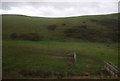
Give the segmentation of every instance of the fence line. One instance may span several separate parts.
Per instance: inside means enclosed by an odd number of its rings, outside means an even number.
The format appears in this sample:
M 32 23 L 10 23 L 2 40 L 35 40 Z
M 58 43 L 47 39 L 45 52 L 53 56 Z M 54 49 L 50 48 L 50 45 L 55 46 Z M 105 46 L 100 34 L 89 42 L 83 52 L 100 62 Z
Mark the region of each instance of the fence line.
M 116 66 L 113 64 L 109 62 L 104 62 L 104 66 L 103 69 L 113 76 L 116 77 L 120 76 L 119 75 L 119 71 L 117 67 L 118 66 Z

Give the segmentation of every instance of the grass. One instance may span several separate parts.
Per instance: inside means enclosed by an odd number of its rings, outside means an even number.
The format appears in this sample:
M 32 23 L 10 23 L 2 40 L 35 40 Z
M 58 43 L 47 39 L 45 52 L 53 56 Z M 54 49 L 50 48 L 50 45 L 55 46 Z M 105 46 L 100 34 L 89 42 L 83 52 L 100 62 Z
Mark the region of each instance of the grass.
M 54 74 L 55 75 L 86 75 L 84 74 L 88 73 L 91 75 L 97 75 L 101 72 L 101 68 L 104 61 L 108 61 L 114 63 L 112 64 L 118 65 L 118 45 L 112 41 L 110 40 L 109 42 L 109 35 L 112 39 L 111 33 L 115 33 L 117 29 L 117 26 L 118 14 L 112 14 L 108 15 L 104 15 L 82 16 L 75 17 L 59 18 L 48 18 L 36 17 L 32 17 L 17 15 L 2 15 L 2 26 L 3 24 L 2 31 L 2 35 L 3 39 L 2 44 L 3 50 L 2 48 L 3 70 L 3 78 L 13 77 L 16 78 L 23 76 L 29 75 L 30 76 L 46 76 Z M 43 37 L 40 41 L 35 41 L 15 40 L 11 40 L 10 36 L 12 33 L 23 34 L 36 33 Z M 77 35 L 82 35 L 82 38 L 78 36 L 78 38 L 71 37 L 67 37 L 65 33 L 65 31 L 72 28 L 76 27 L 79 32 L 75 33 L 76 32 L 69 32 Z M 68 58 L 72 56 L 75 51 L 77 54 L 77 64 L 74 64 L 73 58 Z M 49 30 L 47 26 L 54 25 L 56 25 L 57 26 L 55 30 Z M 88 28 L 81 31 L 80 32 L 82 26 L 86 26 Z M 97 39 L 94 43 L 94 39 L 91 43 L 90 41 L 91 37 L 93 38 L 97 38 Z M 95 32 L 93 31 L 97 31 L 96 30 L 100 32 L 101 33 Z M 90 34 L 94 32 L 94 36 Z M 99 42 L 103 40 L 103 42 L 104 43 Z M 107 39 L 108 36 L 108 41 L 105 39 Z M 87 35 L 87 38 L 83 38 L 86 37 Z
M 43 36 L 45 40 L 46 39 L 53 39 L 57 40 L 63 38 L 64 36 L 64 31 L 75 26 L 80 26 L 85 25 L 88 27 L 86 28 L 92 29 L 96 29 L 102 31 L 100 32 L 105 31 L 108 33 L 108 31 L 112 31 L 113 33 L 113 29 L 112 28 L 116 28 L 117 23 L 118 15 L 119 14 L 111 14 L 109 15 L 101 15 L 85 16 L 72 17 L 62 18 L 50 18 L 34 17 L 30 17 L 15 15 L 4 15 L 3 14 L 2 19 L 3 24 L 2 22 L 3 29 L 2 27 L 3 30 L 2 35 L 3 33 L 3 38 L 9 38 L 10 34 L 13 33 L 37 33 Z M 117 21 L 115 22 L 106 23 L 105 26 L 104 24 L 103 26 L 101 22 L 97 23 L 92 21 L 92 19 L 94 19 L 98 21 L 105 21 L 103 20 L 110 21 Z M 58 27 L 53 31 L 48 30 L 48 28 L 46 28 L 50 25 L 55 25 Z M 111 27 L 111 28 L 107 26 L 109 23 Z M 65 26 L 61 25 L 63 24 L 67 24 Z M 86 23 L 83 23 L 84 22 Z
M 117 57 L 118 53 L 116 47 L 117 49 L 117 44 L 110 44 L 108 48 L 108 45 L 100 43 L 94 43 L 79 41 L 60 41 L 40 41 L 36 42 L 19 40 L 3 40 L 3 76 L 6 76 L 6 71 L 14 71 L 19 72 L 23 71 L 42 72 L 58 73 L 66 73 L 71 74 L 82 75 L 86 72 L 91 73 L 89 74 L 94 75 L 100 72 L 101 66 L 103 61 L 108 61 L 112 62 L 117 65 L 118 64 L 117 60 L 118 61 Z M 75 65 L 73 61 L 73 59 L 61 58 L 54 58 L 63 56 L 61 57 L 70 56 L 67 54 L 73 54 L 74 50 L 77 54 L 77 64 Z

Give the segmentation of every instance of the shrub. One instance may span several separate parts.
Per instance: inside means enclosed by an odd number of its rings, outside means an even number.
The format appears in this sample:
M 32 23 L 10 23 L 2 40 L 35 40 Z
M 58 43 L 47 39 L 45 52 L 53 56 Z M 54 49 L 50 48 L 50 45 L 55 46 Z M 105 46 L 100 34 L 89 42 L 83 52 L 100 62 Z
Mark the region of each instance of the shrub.
M 34 41 L 38 41 L 42 38 L 41 37 L 39 34 L 35 33 L 30 33 L 28 34 L 21 34 L 19 37 L 19 39 L 26 40 Z
M 34 33 L 22 34 L 16 35 L 18 34 L 14 33 L 12 35 L 11 33 L 11 38 L 14 39 L 27 40 L 33 41 L 37 41 L 41 40 L 42 36 L 38 35 L 40 34 Z
M 91 21 L 96 22 L 98 24 L 104 25 L 105 26 L 113 30 L 117 30 L 118 28 L 118 20 L 117 19 L 105 18 L 100 20 L 92 19 L 91 20 Z M 111 23 L 112 23 L 112 24 L 111 25 Z
M 84 20 L 82 23 L 86 23 Z
M 35 41 L 39 41 L 41 38 L 39 34 L 35 33 L 32 33 L 28 34 L 27 38 L 28 36 L 28 40 Z
M 65 26 L 67 24 L 64 23 L 61 25 Z
M 19 36 L 18 35 L 17 33 L 12 33 L 10 36 L 10 38 L 15 39 Z
M 86 40 L 92 42 L 104 42 L 115 41 L 112 39 L 116 39 L 115 38 L 112 32 L 108 31 L 103 31 L 99 29 L 95 29 L 85 28 L 87 26 L 80 26 L 82 27 L 77 26 L 75 27 L 74 27 L 67 29 L 64 31 L 65 37 L 74 38 L 81 39 L 82 40 Z
M 55 25 L 49 25 L 48 28 L 50 30 L 55 30 L 57 26 Z
M 18 38 L 19 39 L 23 40 L 27 40 L 27 35 L 25 34 L 20 34 Z

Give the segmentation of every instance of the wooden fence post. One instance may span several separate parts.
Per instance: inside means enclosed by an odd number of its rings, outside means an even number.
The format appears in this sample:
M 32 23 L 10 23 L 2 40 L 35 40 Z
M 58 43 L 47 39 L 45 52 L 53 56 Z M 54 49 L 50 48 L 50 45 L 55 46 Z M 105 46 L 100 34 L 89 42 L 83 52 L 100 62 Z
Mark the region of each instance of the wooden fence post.
M 74 52 L 74 61 L 76 65 L 77 63 L 76 52 Z

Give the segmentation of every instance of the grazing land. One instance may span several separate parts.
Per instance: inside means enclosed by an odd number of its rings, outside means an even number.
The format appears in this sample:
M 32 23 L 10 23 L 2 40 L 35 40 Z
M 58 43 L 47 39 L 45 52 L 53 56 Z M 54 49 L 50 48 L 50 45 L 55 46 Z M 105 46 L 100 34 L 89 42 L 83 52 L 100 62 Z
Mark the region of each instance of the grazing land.
M 21 75 L 32 76 L 32 74 L 35 76 L 40 77 L 42 76 L 41 73 L 43 73 L 43 75 L 47 77 L 47 75 L 54 73 L 55 75 L 60 74 L 66 75 L 64 74 L 73 75 L 85 75 L 85 73 L 89 73 L 91 75 L 99 75 L 101 71 L 101 66 L 103 62 L 104 61 L 108 61 L 112 62 L 117 65 L 117 60 L 118 54 L 117 45 L 115 44 L 113 44 L 108 47 L 104 44 L 94 43 L 79 41 L 81 42 L 67 41 L 63 42 L 55 41 L 45 41 L 33 42 L 29 41 L 13 40 L 3 40 L 3 76 L 7 76 L 6 75 L 17 78 Z M 63 58 L 61 57 L 66 57 L 73 54 L 74 50 L 77 54 L 77 62 L 76 66 L 73 62 L 73 59 Z M 13 76 L 14 74 L 14 72 L 18 74 L 17 77 Z M 48 74 L 46 75 L 44 75 L 44 72 Z M 11 74 L 13 71 L 13 75 Z M 62 58 L 59 58 L 60 57 Z
M 32 77 L 41 78 L 56 77 L 58 78 L 72 76 L 97 76 L 101 75 L 101 69 L 104 61 L 106 61 L 111 62 L 117 66 L 118 64 L 118 49 L 117 36 L 117 22 L 117 15 L 119 14 L 109 14 L 111 15 L 89 16 L 74 17 L 64 18 L 42 18 L 32 17 L 17 15 L 3 15 L 3 40 L 2 42 L 3 52 L 2 56 L 3 60 L 3 78 L 28 78 Z M 76 64 L 74 63 L 73 54 L 75 51 L 77 55 L 77 62 Z

